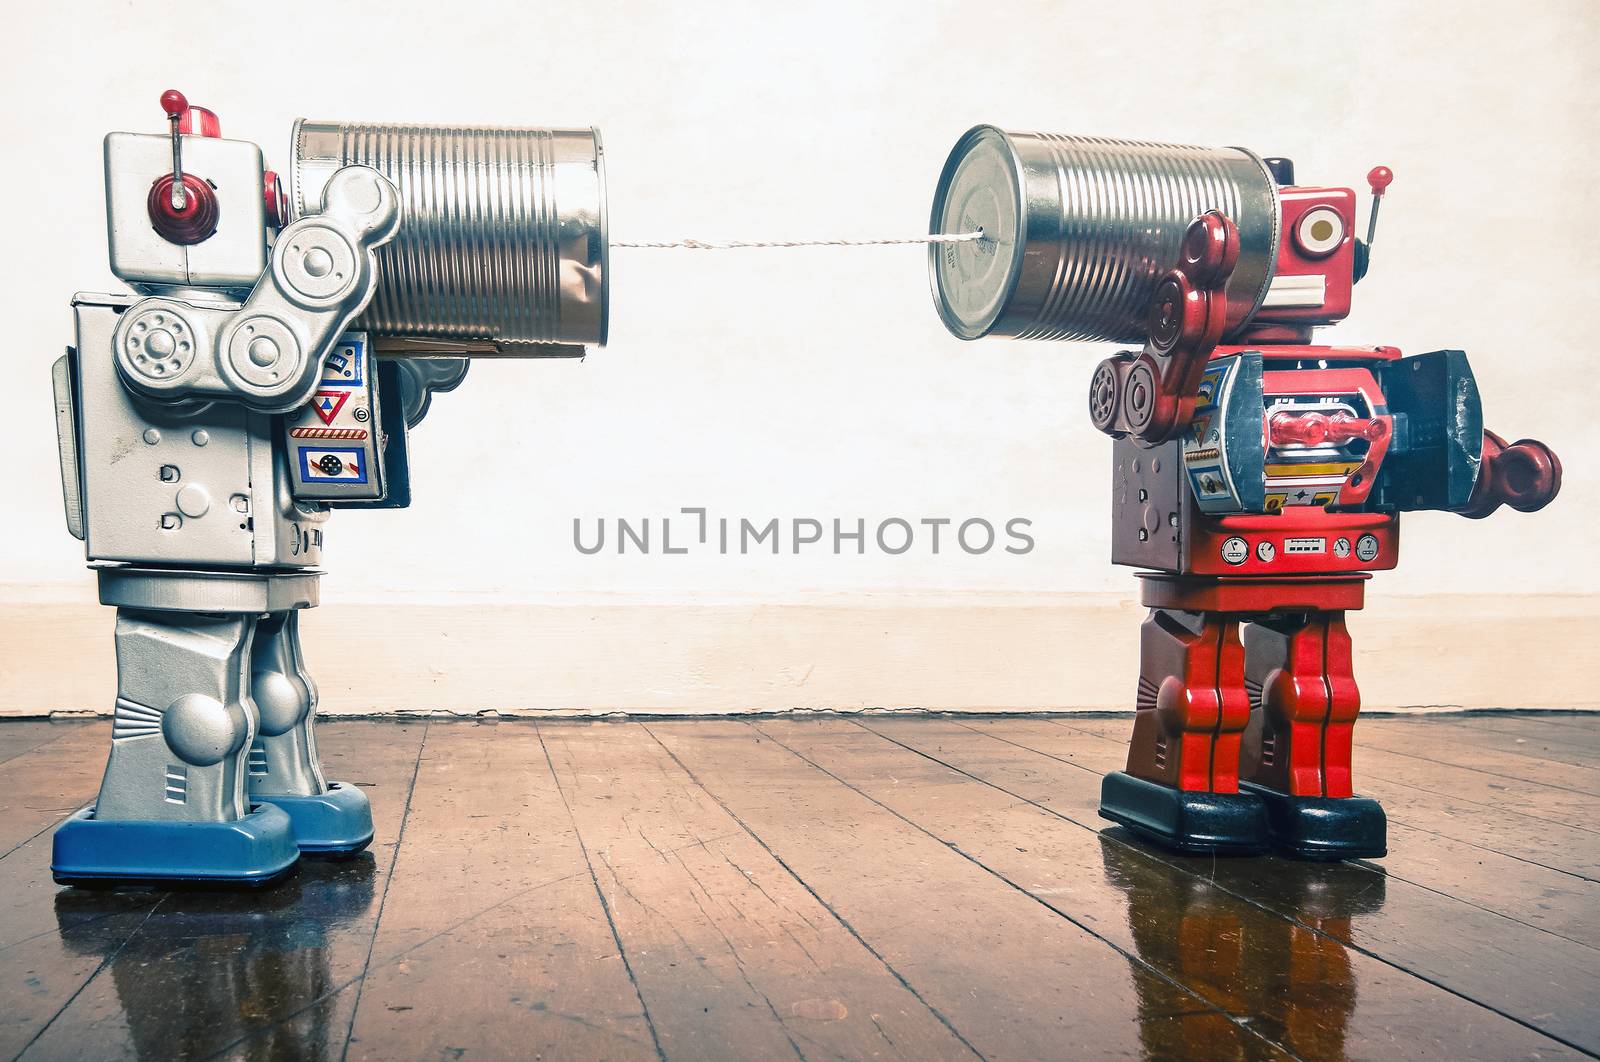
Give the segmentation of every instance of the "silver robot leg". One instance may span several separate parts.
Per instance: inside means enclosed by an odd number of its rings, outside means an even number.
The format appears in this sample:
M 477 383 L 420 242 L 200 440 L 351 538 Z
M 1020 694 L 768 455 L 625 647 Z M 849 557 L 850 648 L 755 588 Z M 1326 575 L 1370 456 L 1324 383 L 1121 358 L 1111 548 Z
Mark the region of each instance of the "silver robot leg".
M 118 608 L 115 633 L 118 679 L 111 752 L 95 809 L 98 820 L 154 820 L 184 822 L 229 822 L 243 818 L 249 811 L 246 783 L 246 752 L 258 729 L 257 713 L 249 695 L 249 656 L 255 617 Z
M 317 689 L 304 664 L 299 637 L 298 612 L 294 610 L 263 615 L 258 622 L 251 656 L 251 693 L 260 717 L 259 732 L 249 752 L 249 788 L 252 795 L 318 796 L 329 789 L 318 758 L 314 730 Z
M 110 755 L 96 803 L 77 812 L 59 827 L 53 839 L 52 874 L 57 882 L 71 885 L 203 882 L 253 886 L 267 885 L 291 872 L 300 854 L 289 814 L 276 807 L 252 804 L 247 793 L 247 756 L 259 722 L 249 691 L 251 642 L 258 615 L 255 611 L 191 611 L 192 602 L 163 599 L 164 575 L 137 574 L 145 580 L 137 602 L 118 600 L 115 633 L 118 680 Z
M 116 636 L 118 683 L 111 752 L 97 802 L 64 821 L 53 838 L 52 874 L 63 884 L 208 882 L 255 886 L 269 884 L 293 870 L 302 850 L 292 811 L 252 797 L 248 790 L 248 757 L 259 730 L 259 715 L 251 694 L 253 638 L 261 616 L 316 604 L 316 573 L 281 573 L 116 566 L 99 569 L 100 602 L 117 607 Z M 343 812 L 347 825 L 357 830 L 371 815 L 362 807 Z
M 248 753 L 250 798 L 256 802 L 273 805 L 289 814 L 300 851 L 308 855 L 345 856 L 359 852 L 371 842 L 373 830 L 369 801 L 355 785 L 327 780 L 320 765 L 314 732 L 318 691 L 305 666 L 299 636 L 298 612 L 294 608 L 263 613 L 258 620 L 251 658 L 251 690 L 260 718 L 259 733 Z

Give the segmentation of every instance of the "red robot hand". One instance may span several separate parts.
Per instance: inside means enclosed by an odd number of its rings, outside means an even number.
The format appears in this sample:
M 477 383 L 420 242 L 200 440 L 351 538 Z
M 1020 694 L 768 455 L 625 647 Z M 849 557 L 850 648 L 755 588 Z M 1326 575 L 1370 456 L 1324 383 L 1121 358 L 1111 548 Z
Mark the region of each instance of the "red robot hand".
M 1521 512 L 1532 512 L 1543 508 L 1560 493 L 1562 466 L 1556 454 L 1542 442 L 1526 439 L 1510 444 L 1493 432 L 1485 431 L 1480 474 L 1468 506 L 1461 510 L 1462 515 L 1475 519 L 1486 517 L 1504 503 Z

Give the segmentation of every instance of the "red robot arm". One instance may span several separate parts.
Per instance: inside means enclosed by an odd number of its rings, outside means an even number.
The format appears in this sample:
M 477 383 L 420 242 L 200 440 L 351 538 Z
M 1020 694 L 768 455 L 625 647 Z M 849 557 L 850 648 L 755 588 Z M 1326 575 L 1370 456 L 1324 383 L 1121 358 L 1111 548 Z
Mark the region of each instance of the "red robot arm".
M 1179 264 L 1162 279 L 1152 302 L 1145 349 L 1140 354 L 1122 353 L 1100 363 L 1090 385 L 1090 420 L 1097 429 L 1115 437 L 1130 436 L 1151 447 L 1177 435 L 1192 419 L 1198 389 L 1209 359 L 1226 327 L 1226 285 L 1240 256 L 1240 238 L 1235 224 L 1218 210 L 1210 210 L 1190 223 L 1183 240 Z

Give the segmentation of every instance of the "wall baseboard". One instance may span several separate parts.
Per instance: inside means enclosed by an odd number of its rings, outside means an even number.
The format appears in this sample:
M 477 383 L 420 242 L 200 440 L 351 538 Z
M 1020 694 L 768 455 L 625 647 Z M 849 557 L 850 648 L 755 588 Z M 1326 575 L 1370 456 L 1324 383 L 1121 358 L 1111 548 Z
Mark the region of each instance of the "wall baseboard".
M 303 618 L 307 652 L 326 715 L 442 714 L 544 716 L 737 714 L 784 711 L 920 710 L 946 712 L 1105 711 L 1131 708 L 1142 609 L 1126 594 L 926 596 L 887 594 L 773 602 L 603 599 L 509 603 L 330 603 Z M 1367 610 L 1349 615 L 1364 703 L 1371 710 L 1412 712 L 1475 709 L 1600 709 L 1600 689 L 1592 680 L 1600 650 L 1589 634 L 1600 626 L 1600 595 L 1375 597 Z M 111 610 L 83 600 L 16 601 L 9 593 L 0 604 L 0 716 L 110 712 L 115 686 Z

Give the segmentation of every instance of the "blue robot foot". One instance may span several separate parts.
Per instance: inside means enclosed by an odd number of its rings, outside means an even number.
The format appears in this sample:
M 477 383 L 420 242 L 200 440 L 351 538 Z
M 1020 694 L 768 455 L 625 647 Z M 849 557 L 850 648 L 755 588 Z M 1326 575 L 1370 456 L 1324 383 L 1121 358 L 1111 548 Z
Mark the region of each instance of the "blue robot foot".
M 1112 772 L 1103 778 L 1100 816 L 1126 827 L 1168 849 L 1188 854 L 1255 855 L 1268 847 L 1268 819 L 1262 800 L 1250 793 L 1226 794 L 1185 791 L 1120 772 Z
M 335 858 L 353 856 L 366 848 L 373 838 L 374 831 L 369 800 L 354 784 L 331 782 L 326 792 L 312 796 L 275 795 L 252 793 L 253 800 L 276 807 L 288 816 L 298 848 L 303 855 Z
M 259 888 L 280 882 L 294 870 L 299 854 L 288 815 L 276 807 L 257 803 L 244 818 L 226 822 L 181 822 L 95 819 L 93 806 L 79 810 L 58 828 L 53 839 L 52 876 L 58 884 L 78 886 L 217 886 Z
M 1346 798 L 1296 797 L 1255 783 L 1241 782 L 1241 790 L 1261 799 L 1266 808 L 1273 847 L 1293 858 L 1312 861 L 1332 861 L 1361 858 L 1378 858 L 1386 855 L 1386 814 L 1376 800 L 1358 796 Z

